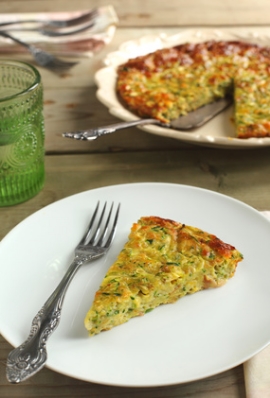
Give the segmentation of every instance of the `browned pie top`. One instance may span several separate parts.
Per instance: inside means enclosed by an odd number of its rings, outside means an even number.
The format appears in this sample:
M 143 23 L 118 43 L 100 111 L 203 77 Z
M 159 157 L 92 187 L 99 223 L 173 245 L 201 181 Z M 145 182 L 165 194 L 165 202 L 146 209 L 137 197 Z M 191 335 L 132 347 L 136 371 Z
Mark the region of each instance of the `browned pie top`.
M 235 121 L 238 138 L 246 138 L 251 136 L 260 137 L 270 136 L 269 120 L 270 116 L 270 49 L 254 44 L 238 41 L 209 41 L 200 43 L 188 43 L 169 48 L 160 49 L 152 53 L 129 60 L 124 64 L 118 67 L 116 89 L 121 99 L 129 109 L 141 117 L 154 117 L 164 122 L 168 122 L 197 108 L 229 94 L 234 95 L 235 103 Z

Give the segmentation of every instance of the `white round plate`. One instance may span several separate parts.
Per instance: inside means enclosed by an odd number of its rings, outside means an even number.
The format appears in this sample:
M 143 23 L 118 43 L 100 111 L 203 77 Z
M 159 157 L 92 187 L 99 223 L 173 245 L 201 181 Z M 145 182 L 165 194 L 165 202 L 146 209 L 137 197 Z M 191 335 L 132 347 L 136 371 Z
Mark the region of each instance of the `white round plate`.
M 120 119 L 127 121 L 135 120 L 139 118 L 122 106 L 117 97 L 115 87 L 117 75 L 116 72 L 117 67 L 131 58 L 149 53 L 161 48 L 168 47 L 187 42 L 200 42 L 210 40 L 241 40 L 268 46 L 270 38 L 270 31 L 260 31 L 259 27 L 256 30 L 251 28 L 247 29 L 240 28 L 232 30 L 224 30 L 204 29 L 184 30 L 179 33 L 172 36 L 168 36 L 164 34 L 143 37 L 139 39 L 126 42 L 121 45 L 118 51 L 113 52 L 107 55 L 105 62 L 106 67 L 102 68 L 96 73 L 95 78 L 98 88 L 97 97 L 104 105 L 108 107 L 110 113 Z M 218 147 L 231 149 L 254 148 L 270 146 L 270 137 L 264 138 L 258 138 L 240 139 L 236 138 L 235 127 L 233 123 L 233 107 L 230 107 L 203 126 L 192 132 L 184 132 L 176 130 L 152 125 L 137 127 L 147 132 L 158 135 L 177 139 L 188 143 L 212 147 Z
M 161 386 L 192 381 L 210 376 L 233 367 L 245 361 L 265 347 L 270 341 L 270 312 L 266 309 L 270 301 L 269 282 L 270 278 L 269 253 L 270 223 L 259 212 L 240 202 L 217 193 L 193 187 L 174 184 L 156 183 L 141 183 L 105 187 L 84 192 L 57 202 L 42 209 L 26 219 L 13 229 L 0 243 L 0 299 L 1 307 L 0 332 L 14 347 L 23 342 L 28 335 L 32 319 L 60 280 L 72 258 L 73 249 L 81 238 L 97 201 L 113 201 L 122 203 L 116 238 L 107 256 L 80 269 L 69 287 L 63 308 L 62 319 L 58 328 L 48 341 L 48 367 L 60 373 L 86 381 L 110 385 L 143 387 L 150 386 Z M 234 246 L 243 253 L 244 259 L 238 266 L 235 276 L 223 287 L 204 291 L 184 297 L 174 304 L 165 305 L 142 317 L 134 318 L 125 324 L 91 338 L 87 334 L 83 323 L 85 315 L 106 272 L 124 245 L 133 222 L 146 215 L 155 215 L 176 220 L 208 231 Z

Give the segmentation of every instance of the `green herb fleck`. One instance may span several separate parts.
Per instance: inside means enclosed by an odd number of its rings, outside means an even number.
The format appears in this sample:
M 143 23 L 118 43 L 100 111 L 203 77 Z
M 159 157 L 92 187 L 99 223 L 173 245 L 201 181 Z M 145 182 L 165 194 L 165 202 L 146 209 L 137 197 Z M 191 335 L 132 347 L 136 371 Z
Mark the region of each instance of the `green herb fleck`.
M 169 265 L 173 265 L 178 266 L 181 264 L 174 262 L 168 262 L 165 264 Z
M 150 308 L 146 310 L 145 313 L 148 313 L 152 311 L 153 309 L 154 308 Z

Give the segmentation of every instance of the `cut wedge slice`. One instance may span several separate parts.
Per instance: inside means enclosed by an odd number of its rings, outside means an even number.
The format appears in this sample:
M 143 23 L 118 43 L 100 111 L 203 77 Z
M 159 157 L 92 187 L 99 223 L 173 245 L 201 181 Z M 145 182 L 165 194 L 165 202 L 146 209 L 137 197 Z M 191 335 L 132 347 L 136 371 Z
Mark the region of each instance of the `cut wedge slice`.
M 242 255 L 235 247 L 225 243 L 213 235 L 194 227 L 189 226 L 170 220 L 157 217 L 142 217 L 137 223 L 133 224 L 128 240 L 115 262 L 109 269 L 99 289 L 96 293 L 93 304 L 85 318 L 85 326 L 91 336 L 124 323 L 133 317 L 140 316 L 152 310 L 159 305 L 171 303 L 188 294 L 194 293 L 204 289 L 221 286 L 234 275 L 238 262 L 242 260 Z

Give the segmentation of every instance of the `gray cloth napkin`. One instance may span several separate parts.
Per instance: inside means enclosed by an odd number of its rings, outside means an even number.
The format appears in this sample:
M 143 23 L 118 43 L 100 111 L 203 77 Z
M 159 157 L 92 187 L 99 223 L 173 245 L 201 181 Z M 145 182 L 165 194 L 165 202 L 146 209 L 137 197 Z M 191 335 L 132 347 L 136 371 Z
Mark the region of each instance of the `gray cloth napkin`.
M 265 349 L 244 363 L 244 372 L 246 392 L 246 398 L 270 398 L 270 344 Z M 270 211 L 265 211 L 261 213 L 264 214 L 270 221 Z

